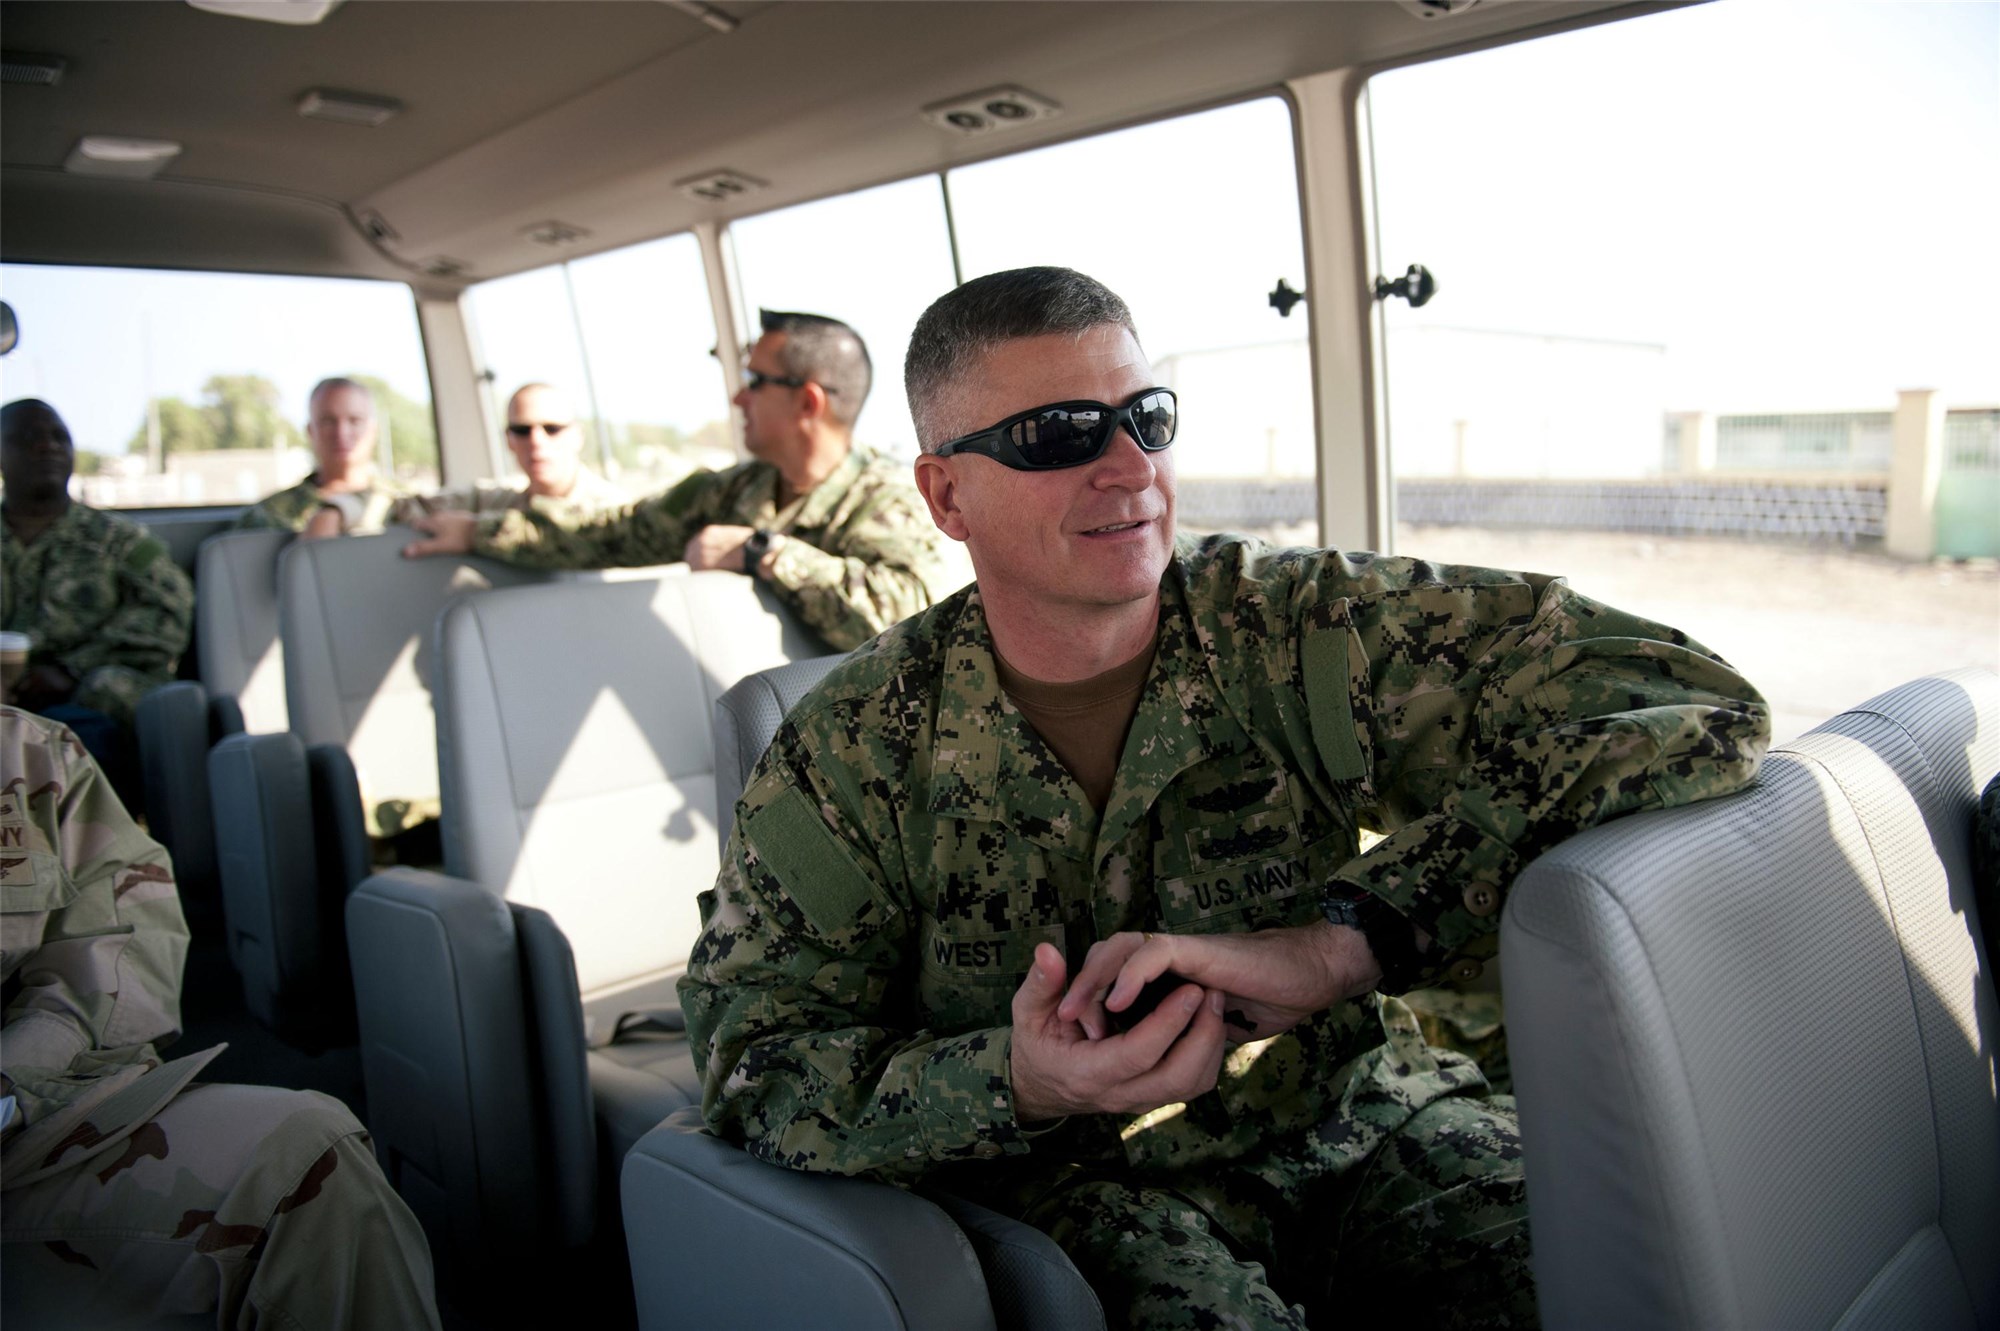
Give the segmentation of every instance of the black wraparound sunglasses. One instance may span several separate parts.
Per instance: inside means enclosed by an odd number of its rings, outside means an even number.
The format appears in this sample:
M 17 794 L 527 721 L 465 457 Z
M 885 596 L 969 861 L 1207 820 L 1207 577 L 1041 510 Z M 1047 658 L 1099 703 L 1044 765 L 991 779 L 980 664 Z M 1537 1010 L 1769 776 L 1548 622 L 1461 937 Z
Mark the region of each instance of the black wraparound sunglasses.
M 1119 407 L 1095 401 L 1072 401 L 1042 406 L 1014 415 L 991 427 L 941 444 L 934 453 L 941 457 L 967 451 L 987 456 L 1010 468 L 1021 470 L 1059 469 L 1085 464 L 1101 456 L 1122 425 L 1128 427 L 1142 449 L 1156 453 L 1172 444 L 1177 431 L 1177 400 L 1172 390 L 1149 387 Z
M 792 389 L 797 389 L 815 381 L 801 376 L 771 375 L 746 367 L 744 374 L 745 387 L 751 391 L 757 391 L 768 385 L 776 385 Z M 831 395 L 836 394 L 837 390 L 822 384 L 822 390 Z

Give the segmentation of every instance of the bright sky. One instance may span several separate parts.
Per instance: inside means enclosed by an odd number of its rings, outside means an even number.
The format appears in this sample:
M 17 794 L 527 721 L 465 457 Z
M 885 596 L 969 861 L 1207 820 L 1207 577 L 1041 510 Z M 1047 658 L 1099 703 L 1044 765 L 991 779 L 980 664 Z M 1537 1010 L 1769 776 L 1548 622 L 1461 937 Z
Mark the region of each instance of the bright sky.
M 1421 313 L 1391 305 L 1392 321 L 1625 339 L 1664 345 L 1671 402 L 1725 410 L 1887 409 L 1897 387 L 1941 386 L 1953 405 L 2000 405 L 2000 97 L 2000 4 L 1724 1 L 1382 75 L 1371 94 L 1384 265 L 1424 262 L 1440 278 L 1440 296 Z M 1303 319 L 1278 320 L 1263 298 L 1279 275 L 1304 286 L 1287 108 L 1270 99 L 955 171 L 950 181 L 965 275 L 1049 261 L 1089 270 L 1127 296 L 1152 356 L 1302 338 Z M 409 293 L 393 284 L 4 266 L 0 289 L 21 317 L 23 346 L 0 366 L 0 393 L 54 401 L 86 447 L 122 452 L 152 392 L 195 398 L 209 373 L 255 371 L 271 376 L 297 417 L 313 380 L 333 372 L 377 373 L 415 398 L 429 392 Z M 910 433 L 900 394 L 901 351 L 916 313 L 951 281 L 939 183 L 928 177 L 740 222 L 732 235 L 745 305 L 829 312 L 857 324 L 875 352 L 878 385 L 861 437 L 896 446 Z M 606 416 L 696 427 L 725 413 L 695 244 L 679 236 L 572 265 L 599 402 Z M 585 386 L 559 268 L 476 289 L 471 304 L 482 351 L 503 390 L 532 377 Z

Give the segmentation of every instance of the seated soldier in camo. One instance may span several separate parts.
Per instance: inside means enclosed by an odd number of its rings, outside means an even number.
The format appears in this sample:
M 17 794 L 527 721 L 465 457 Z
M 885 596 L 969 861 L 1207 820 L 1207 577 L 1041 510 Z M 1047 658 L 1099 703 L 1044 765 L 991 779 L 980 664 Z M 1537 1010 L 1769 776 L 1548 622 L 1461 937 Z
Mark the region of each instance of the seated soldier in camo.
M 136 798 L 139 782 L 132 726 L 136 707 L 146 692 L 170 680 L 190 637 L 193 602 L 191 581 L 174 563 L 165 545 L 135 522 L 73 501 L 67 492 L 75 461 L 73 439 L 61 416 L 45 402 L 25 398 L 0 407 L 0 476 L 6 484 L 0 519 L 0 629 L 25 636 L 28 656 L 19 678 L 11 681 L 5 701 L 60 719 L 78 734 L 130 802 Z

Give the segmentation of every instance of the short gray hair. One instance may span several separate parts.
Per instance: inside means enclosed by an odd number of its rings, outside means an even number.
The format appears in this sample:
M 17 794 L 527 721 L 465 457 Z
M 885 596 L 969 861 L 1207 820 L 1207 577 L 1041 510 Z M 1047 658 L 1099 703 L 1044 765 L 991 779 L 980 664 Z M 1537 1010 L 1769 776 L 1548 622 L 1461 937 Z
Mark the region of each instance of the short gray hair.
M 323 393 L 338 390 L 352 390 L 360 393 L 368 403 L 371 417 L 375 414 L 376 406 L 372 391 L 364 384 L 346 376 L 335 376 L 322 379 L 313 387 L 308 397 L 309 415 L 316 406 L 317 400 Z
M 935 411 L 939 395 L 968 371 L 973 361 L 1001 342 L 1053 334 L 1080 334 L 1107 324 L 1121 327 L 1139 340 L 1126 302 L 1102 284 L 1075 270 L 1059 267 L 1032 267 L 990 274 L 965 283 L 933 302 L 916 323 L 905 363 L 905 388 L 921 448 L 928 453 L 944 441 L 944 428 Z
M 862 337 L 849 325 L 825 316 L 796 312 L 759 310 L 762 331 L 766 334 L 784 334 L 785 340 L 777 355 L 786 376 L 816 382 L 829 393 L 829 414 L 836 423 L 851 428 L 859 416 L 872 386 L 872 362 Z

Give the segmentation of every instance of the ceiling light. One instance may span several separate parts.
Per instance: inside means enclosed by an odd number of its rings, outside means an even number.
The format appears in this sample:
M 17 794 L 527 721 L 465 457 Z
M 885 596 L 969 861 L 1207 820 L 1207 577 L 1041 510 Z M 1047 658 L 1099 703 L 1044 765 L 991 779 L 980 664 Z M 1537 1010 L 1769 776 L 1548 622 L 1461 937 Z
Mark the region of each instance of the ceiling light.
M 98 135 L 88 135 L 79 140 L 64 162 L 64 169 L 74 174 L 122 178 L 150 178 L 181 153 L 182 145 L 172 141 Z
M 590 234 L 589 230 L 554 220 L 523 228 L 520 234 L 535 243 L 553 247 L 562 247 L 574 244 Z
M 297 104 L 298 113 L 303 117 L 368 127 L 379 126 L 403 111 L 403 103 L 393 98 L 328 89 L 311 89 L 301 95 Z
M 740 25 L 739 19 L 701 0 L 662 0 L 668 5 L 690 15 L 714 30 L 726 34 L 733 33 Z
M 1429 20 L 1449 17 L 1474 7 L 1480 0 L 1397 0 L 1401 7 L 1420 18 Z
M 1058 104 L 1018 87 L 1008 86 L 964 95 L 922 108 L 921 115 L 935 125 L 961 134 L 976 135 L 992 130 L 1010 128 L 1061 114 L 1061 108 Z
M 343 0 L 186 0 L 192 8 L 215 14 L 292 25 L 318 24 L 340 4 Z
M 674 188 L 683 195 L 702 202 L 715 203 L 726 202 L 766 187 L 766 183 L 733 170 L 720 169 L 674 182 Z

